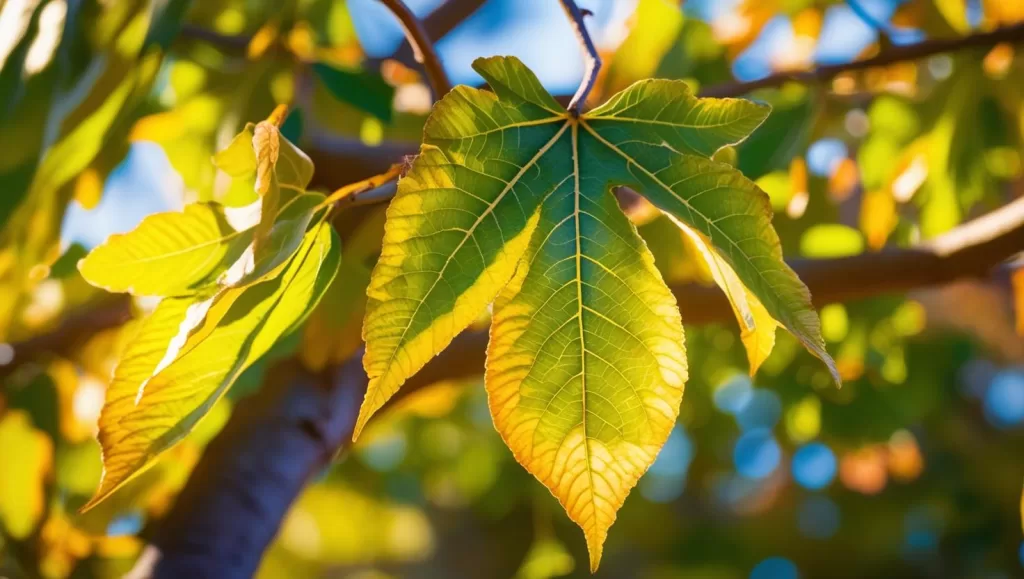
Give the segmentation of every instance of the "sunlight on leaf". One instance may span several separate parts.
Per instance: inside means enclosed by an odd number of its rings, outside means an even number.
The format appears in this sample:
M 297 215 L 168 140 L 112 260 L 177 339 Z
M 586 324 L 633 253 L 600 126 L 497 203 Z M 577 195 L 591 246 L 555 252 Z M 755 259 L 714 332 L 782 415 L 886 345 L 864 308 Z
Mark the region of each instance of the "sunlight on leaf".
M 112 292 L 126 292 L 142 296 L 170 296 L 187 294 L 206 284 L 211 283 L 240 257 L 252 240 L 251 223 L 243 223 L 243 229 L 237 229 L 223 207 L 215 203 L 188 204 L 182 212 L 159 213 L 145 218 L 136 229 L 124 234 L 112 235 L 80 262 L 79 269 L 84 278 L 92 284 Z
M 185 436 L 224 393 L 244 369 L 269 350 L 277 340 L 297 327 L 316 304 L 332 280 L 338 268 L 340 251 L 336 233 L 327 225 L 320 225 L 307 234 L 302 245 L 280 276 L 245 287 L 227 289 L 208 302 L 172 298 L 164 300 L 143 326 L 122 357 L 101 416 L 99 438 L 104 451 L 104 475 L 100 488 L 85 508 L 91 508 L 151 464 L 158 455 Z M 174 343 L 198 305 L 208 303 L 201 327 L 183 343 Z
M 628 493 L 653 460 L 676 422 L 687 373 L 681 322 L 675 300 L 654 265 L 652 256 L 611 193 L 612 186 L 627 185 L 708 241 L 722 279 L 747 330 L 757 328 L 759 316 L 765 330 L 748 343 L 754 367 L 771 351 L 766 338 L 776 319 L 838 375 L 824 345 L 808 291 L 783 260 L 767 196 L 731 166 L 709 160 L 720 148 L 740 142 L 766 118 L 768 108 L 736 99 L 696 99 L 683 82 L 642 80 L 578 119 L 561 109 L 529 70 L 515 58 L 478 59 L 474 65 L 494 93 L 458 86 L 436 106 L 426 125 L 424 145 L 388 210 L 382 256 L 372 275 L 364 331 L 367 348 L 364 362 L 370 381 L 354 436 L 397 389 L 495 301 L 485 379 L 494 424 L 519 461 L 551 490 L 586 535 L 593 571 L 598 567 L 606 535 Z
M 703 257 L 716 284 L 722 289 L 729 301 L 739 324 L 741 340 L 746 350 L 750 369 L 750 375 L 754 375 L 771 353 L 775 343 L 775 334 L 778 323 L 772 318 L 763 305 L 742 283 L 735 272 L 702 235 L 673 218 L 675 222 Z

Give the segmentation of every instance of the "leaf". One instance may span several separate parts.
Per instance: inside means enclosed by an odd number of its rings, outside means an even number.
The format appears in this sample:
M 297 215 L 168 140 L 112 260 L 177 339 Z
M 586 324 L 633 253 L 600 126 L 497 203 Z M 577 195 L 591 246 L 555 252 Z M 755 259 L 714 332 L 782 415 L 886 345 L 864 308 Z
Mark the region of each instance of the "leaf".
M 739 324 L 741 340 L 747 352 L 751 375 L 754 375 L 771 353 L 775 343 L 775 334 L 778 324 L 770 315 L 757 297 L 745 287 L 735 272 L 710 244 L 704 236 L 670 216 L 672 220 L 683 232 L 707 263 L 709 272 L 717 285 L 723 290 L 730 303 Z
M 320 81 L 334 97 L 355 107 L 385 122 L 391 122 L 393 114 L 392 102 L 394 97 L 395 89 L 379 75 L 360 70 L 348 70 L 332 66 L 321 62 L 312 64 L 312 69 Z
M 223 285 L 239 287 L 267 279 L 280 272 L 280 267 L 289 260 L 298 249 L 309 229 L 318 225 L 326 218 L 328 210 L 323 204 L 325 197 L 318 193 L 302 193 L 291 198 L 273 220 L 262 249 L 256 247 L 255 238 L 245 252 L 218 281 Z
M 768 113 L 766 108 L 745 101 L 730 99 L 695 99 L 683 83 L 667 81 L 646 81 L 635 84 L 586 116 L 582 126 L 596 140 L 605 146 L 601 153 L 610 153 L 606 166 L 615 173 L 610 179 L 641 192 L 655 205 L 707 238 L 717 253 L 736 274 L 743 286 L 759 299 L 769 315 L 792 333 L 809 351 L 826 363 L 837 385 L 841 380 L 822 340 L 818 318 L 811 305 L 809 291 L 782 258 L 780 242 L 771 222 L 772 212 L 767 194 L 730 166 L 688 153 L 712 154 L 720 147 L 741 141 L 745 131 L 752 131 Z M 657 114 L 651 118 L 641 118 L 641 111 Z M 627 110 L 634 119 L 626 118 L 620 111 Z M 615 165 L 616 158 L 626 164 Z
M 272 124 L 263 121 L 267 126 L 260 130 L 260 135 L 257 140 L 257 125 L 250 123 L 235 137 L 228 146 L 214 156 L 213 161 L 217 167 L 236 179 L 253 179 L 255 184 L 260 165 L 258 161 L 258 151 L 263 152 L 265 160 L 273 160 L 269 165 L 264 162 L 264 172 L 272 166 L 276 171 L 278 180 L 281 186 L 295 191 L 304 191 L 312 179 L 314 168 L 313 163 L 307 155 L 290 141 L 271 129 L 277 129 Z M 257 183 L 256 190 L 261 189 Z
M 127 233 L 112 235 L 79 263 L 79 271 L 92 284 L 112 292 L 124 292 L 145 296 L 169 296 L 184 295 L 212 282 L 240 257 L 252 240 L 252 220 L 244 218 L 245 212 L 223 207 L 216 203 L 194 203 L 186 206 L 182 212 L 159 213 L 145 218 L 135 229 Z
M 99 440 L 103 449 L 104 473 L 100 488 L 84 509 L 94 506 L 153 463 L 156 457 L 186 435 L 247 367 L 268 351 L 278 339 L 292 331 L 316 305 L 337 272 L 340 253 L 336 233 L 325 223 L 307 234 L 302 245 L 280 276 L 246 287 L 226 289 L 211 300 L 166 298 L 144 323 L 119 362 L 100 420 Z M 182 335 L 181 331 L 194 325 L 190 320 L 205 313 L 198 333 L 203 339 Z
M 0 461 L 0 526 L 12 539 L 21 540 L 27 538 L 37 526 L 43 516 L 46 504 L 45 477 L 51 472 L 53 459 L 53 443 L 46 433 L 34 427 L 29 414 L 21 410 L 11 410 L 0 417 L 0 445 L 5 451 L 5 460 Z
M 380 253 L 385 217 L 384 208 L 379 208 L 361 219 L 353 232 L 345 240 L 342 262 L 338 274 L 306 326 L 299 354 L 305 365 L 311 369 L 318 371 L 334 364 L 340 364 L 352 356 L 362 345 L 360 332 L 365 311 L 366 293 L 374 263 Z
M 549 488 L 584 531 L 590 552 L 592 571 L 598 567 L 607 531 L 630 489 L 654 459 L 674 425 L 687 376 L 682 326 L 675 300 L 663 281 L 648 250 L 605 186 L 586 186 L 583 175 L 599 180 L 603 168 L 579 138 L 579 124 L 571 124 L 572 168 L 566 168 L 570 177 L 544 203 L 538 229 L 546 235 L 535 235 L 513 282 L 506 287 L 495 302 L 485 379 L 494 424 L 521 464 Z
M 646 81 L 635 84 L 579 119 L 561 109 L 528 69 L 514 58 L 479 59 L 474 65 L 495 93 L 459 87 L 437 104 L 425 127 L 425 143 L 389 208 L 381 257 L 371 277 L 364 331 L 366 368 L 370 381 L 354 436 L 395 391 L 494 301 L 492 327 L 485 378 L 494 424 L 519 461 L 551 490 L 586 534 L 593 570 L 598 566 L 606 534 L 630 489 L 653 461 L 675 423 L 686 377 L 682 326 L 675 300 L 655 267 L 652 256 L 610 191 L 615 186 L 628 186 L 707 239 L 714 251 L 765 309 L 831 367 L 807 289 L 783 262 L 766 195 L 731 167 L 708 159 L 722 147 L 742 141 L 766 117 L 767 108 L 745 101 L 696 99 L 682 82 Z

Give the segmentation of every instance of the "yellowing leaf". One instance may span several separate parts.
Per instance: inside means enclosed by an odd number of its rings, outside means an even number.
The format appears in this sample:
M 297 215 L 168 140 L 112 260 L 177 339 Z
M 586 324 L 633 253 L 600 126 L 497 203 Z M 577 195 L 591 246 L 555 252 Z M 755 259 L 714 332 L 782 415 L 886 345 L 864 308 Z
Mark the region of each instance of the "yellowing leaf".
M 865 237 L 869 248 L 876 251 L 883 247 L 898 223 L 895 201 L 893 194 L 888 190 L 876 190 L 863 193 L 860 217 L 860 228 Z
M 935 0 L 935 7 L 946 21 L 956 32 L 963 33 L 969 32 L 971 27 L 967 15 L 967 0 Z
M 762 304 L 742 283 L 734 271 L 725 260 L 721 258 L 702 235 L 673 218 L 676 223 L 702 255 L 715 282 L 725 293 L 731 305 L 740 327 L 741 340 L 747 352 L 751 375 L 754 375 L 771 353 L 775 343 L 775 334 L 778 324 L 770 315 Z
M 131 232 L 111 236 L 79 263 L 79 269 L 84 278 L 92 284 L 112 292 L 125 292 L 145 296 L 170 296 L 187 294 L 213 281 L 240 257 L 252 240 L 252 218 L 246 218 L 244 211 L 225 208 L 215 203 L 197 203 L 186 206 L 182 212 L 159 213 L 146 218 Z
M 25 411 L 13 410 L 6 413 L 0 420 L 0 448 L 4 449 L 4 460 L 0 461 L 0 521 L 5 532 L 15 539 L 24 539 L 33 531 L 43 515 L 45 495 L 44 491 L 45 479 L 52 466 L 53 445 L 49 437 L 43 432 L 33 427 L 30 416 Z
M 99 440 L 103 449 L 104 473 L 99 490 L 85 508 L 91 508 L 151 464 L 158 455 L 184 437 L 224 393 L 243 370 L 268 351 L 279 338 L 293 330 L 315 306 L 337 271 L 340 254 L 336 235 L 329 225 L 322 224 L 307 234 L 303 243 L 281 275 L 249 286 L 224 290 L 210 302 L 173 298 L 165 299 L 144 323 L 119 362 L 100 420 Z M 203 339 L 181 334 L 181 330 L 196 326 L 191 320 L 198 313 L 206 314 L 197 332 Z
M 570 122 L 573 167 L 566 169 L 572 181 L 562 182 L 544 203 L 538 228 L 546 235 L 535 235 L 515 277 L 495 301 L 485 381 L 495 426 L 520 463 L 552 491 L 586 535 L 593 571 L 598 566 L 608 530 L 631 488 L 653 461 L 675 423 L 687 376 L 682 327 L 676 302 L 654 266 L 652 256 L 605 187 L 583 187 L 583 175 L 601 175 L 600 159 L 579 152 L 579 124 Z
M 255 189 L 260 196 L 265 196 L 268 192 L 272 178 L 272 173 L 277 163 L 280 152 L 280 138 L 279 129 L 272 124 L 265 121 L 257 124 L 253 130 L 252 145 L 257 159 Z
M 729 288 L 737 305 L 740 295 L 756 297 L 768 316 L 787 328 L 839 378 L 826 350 L 807 289 L 783 261 L 766 195 L 729 165 L 709 160 L 720 148 L 741 142 L 767 116 L 767 108 L 739 99 L 696 99 L 682 81 L 641 81 L 611 98 L 606 104 L 578 117 L 562 110 L 527 68 L 514 58 L 479 59 L 474 65 L 494 93 L 458 86 L 436 106 L 426 125 L 424 145 L 388 210 L 382 253 L 368 287 L 364 364 L 370 380 L 354 436 L 399 387 L 473 321 L 495 297 L 485 380 L 494 424 L 519 461 L 551 490 L 586 535 L 593 570 L 598 566 L 607 533 L 629 491 L 653 461 L 675 423 L 687 375 L 682 326 L 675 300 L 654 265 L 652 256 L 610 191 L 616 186 L 628 186 L 702 236 L 736 276 Z M 768 348 L 756 342 L 752 361 L 759 364 Z M 757 326 L 750 299 L 740 316 Z

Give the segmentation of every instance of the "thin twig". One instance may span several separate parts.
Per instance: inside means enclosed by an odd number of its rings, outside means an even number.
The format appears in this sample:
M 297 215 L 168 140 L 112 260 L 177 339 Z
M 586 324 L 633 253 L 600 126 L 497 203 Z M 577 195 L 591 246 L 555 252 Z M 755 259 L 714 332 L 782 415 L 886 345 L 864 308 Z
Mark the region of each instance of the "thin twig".
M 846 0 L 847 5 L 858 19 L 871 28 L 875 29 L 883 39 L 891 41 L 893 34 L 889 24 L 874 17 L 865 7 L 860 4 L 858 0 Z
M 452 85 L 436 52 L 431 38 L 419 20 L 402 0 L 380 0 L 396 17 L 403 27 L 406 37 L 413 48 L 416 60 L 424 65 L 436 101 L 452 90 Z
M 472 15 L 484 4 L 486 0 L 447 0 L 425 17 L 421 21 L 430 38 L 435 42 L 442 38 Z M 417 64 L 415 60 L 415 50 L 407 39 L 389 58 L 411 67 Z
M 596 48 L 585 26 L 584 15 L 573 0 L 561 0 L 562 5 L 574 29 L 576 35 L 581 45 L 585 66 L 584 75 L 579 87 L 569 103 L 567 110 L 574 115 L 578 115 L 580 107 L 585 103 L 588 96 L 594 86 L 601 67 L 601 60 Z
M 320 205 L 350 206 L 365 205 L 380 202 L 378 198 L 383 197 L 389 198 L 395 194 L 397 180 L 401 175 L 405 166 L 403 162 L 391 166 L 388 171 L 342 187 L 338 189 L 326 198 Z
M 701 96 L 714 97 L 731 97 L 742 96 L 758 89 L 778 87 L 790 82 L 805 84 L 815 84 L 831 80 L 843 73 L 852 72 L 909 61 L 918 60 L 945 53 L 975 48 L 990 48 L 1002 43 L 1024 43 L 1024 23 L 985 32 L 951 39 L 933 39 L 914 44 L 891 48 L 871 58 L 833 65 L 822 66 L 805 71 L 783 72 L 771 75 L 754 81 L 726 83 L 709 87 L 701 91 Z

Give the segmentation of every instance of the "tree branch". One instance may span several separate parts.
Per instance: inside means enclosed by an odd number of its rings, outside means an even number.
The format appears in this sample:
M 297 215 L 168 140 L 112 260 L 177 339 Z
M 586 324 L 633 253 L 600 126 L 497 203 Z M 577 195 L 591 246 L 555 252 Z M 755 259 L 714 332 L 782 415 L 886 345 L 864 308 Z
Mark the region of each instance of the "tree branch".
M 153 541 L 158 557 L 149 556 L 141 565 L 153 566 L 152 578 L 239 579 L 252 577 L 288 510 L 306 484 L 352 444 L 352 432 L 368 382 L 359 353 L 329 375 L 313 376 L 292 359 L 273 368 L 262 390 L 239 404 L 224 428 L 207 448 Z M 475 333 L 459 339 L 403 386 L 402 392 L 393 402 L 439 380 L 470 377 L 482 369 L 484 348 Z
M 762 88 L 779 87 L 789 82 L 811 84 L 829 81 L 842 74 L 909 61 L 924 59 L 932 56 L 956 51 L 979 48 L 990 48 L 1002 43 L 1017 43 L 1024 42 L 1024 23 L 997 29 L 990 32 L 978 33 L 951 39 L 933 39 L 910 45 L 891 48 L 873 57 L 841 64 L 822 66 L 805 71 L 783 72 L 771 75 L 754 81 L 726 83 L 706 88 L 701 91 L 701 96 L 716 97 L 732 97 L 741 96 Z
M 14 344 L 7 345 L 13 352 L 10 360 L 5 364 L 0 365 L 0 382 L 6 382 L 7 378 L 28 363 L 37 362 L 51 356 L 67 356 L 98 332 L 119 327 L 129 321 L 132 316 L 131 300 L 128 295 L 119 294 L 109 296 L 99 301 L 87 304 L 80 310 L 70 313 L 51 331 Z
M 474 13 L 484 4 L 485 0 L 447 0 L 432 12 L 422 19 L 423 27 L 426 31 L 430 39 L 436 42 L 445 36 Z M 411 43 L 406 40 L 389 58 L 410 67 L 417 65 L 414 50 Z
M 312 477 L 329 464 L 337 449 L 349 438 L 368 381 L 357 356 L 338 369 L 337 376 L 317 377 L 290 361 L 274 368 L 261 391 L 238 405 L 224 429 L 207 448 L 154 540 L 159 556 L 144 563 L 154 566 L 152 578 L 239 579 L 252 577 L 291 504 Z
M 383 4 L 396 16 L 403 28 L 406 37 L 414 52 L 415 60 L 423 65 L 432 88 L 435 100 L 440 99 L 452 89 L 451 83 L 437 54 L 429 34 L 417 18 L 402 0 L 378 0 Z
M 568 105 L 567 109 L 573 116 L 578 116 L 580 108 L 584 105 L 590 92 L 594 86 L 601 67 L 601 60 L 596 48 L 586 28 L 584 20 L 584 15 L 573 0 L 561 0 L 562 5 L 568 17 L 580 44 L 584 59 L 584 75 L 578 88 Z

